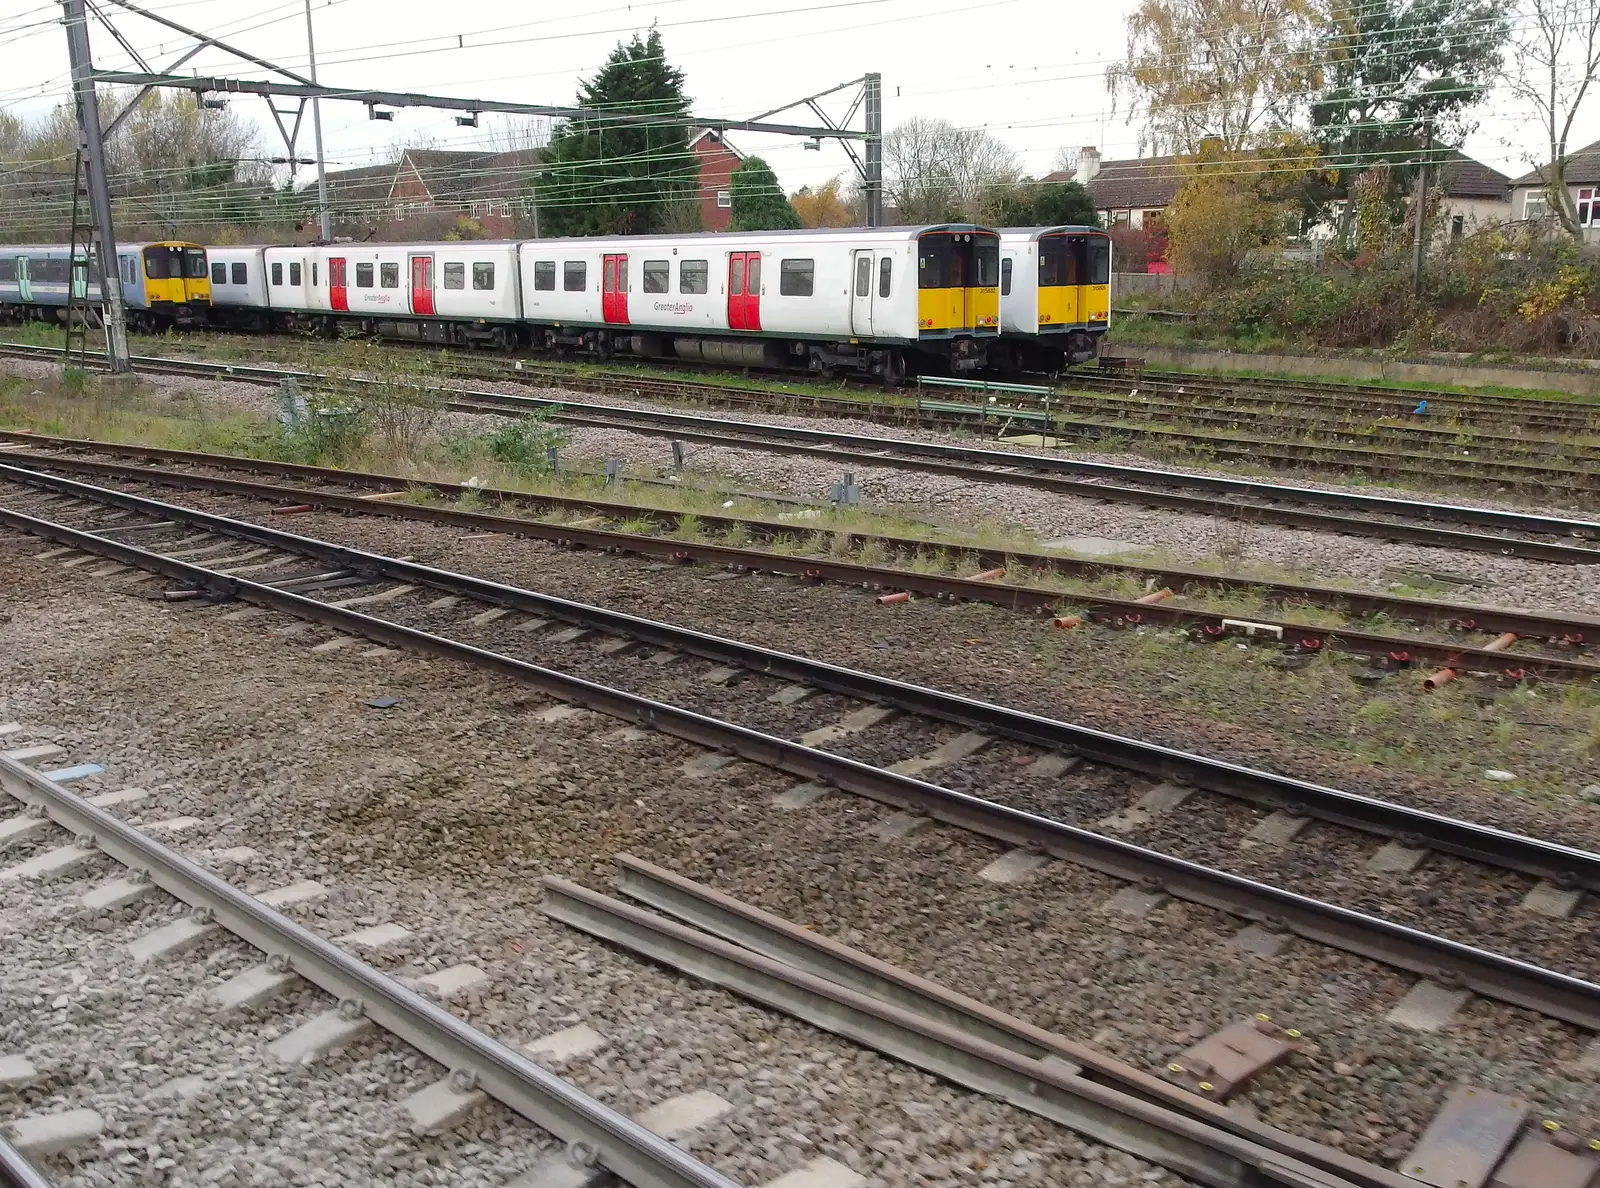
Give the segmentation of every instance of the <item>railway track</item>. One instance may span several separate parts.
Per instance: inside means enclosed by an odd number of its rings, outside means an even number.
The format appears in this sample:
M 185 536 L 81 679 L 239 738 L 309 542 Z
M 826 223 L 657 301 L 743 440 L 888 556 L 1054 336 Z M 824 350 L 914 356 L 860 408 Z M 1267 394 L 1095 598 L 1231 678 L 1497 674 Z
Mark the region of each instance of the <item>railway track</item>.
M 1583 891 L 1600 886 L 1600 855 L 1137 742 L 781 653 L 56 477 L 11 474 L 0 522 L 74 551 L 45 556 L 81 570 L 96 557 L 164 578 L 151 593 L 194 605 L 235 600 L 314 622 L 335 632 L 316 651 L 342 651 L 359 638 L 474 663 L 566 701 L 706 748 L 692 763 L 705 779 L 741 760 L 806 781 L 782 794 L 791 809 L 834 792 L 854 793 L 896 810 L 877 825 L 886 843 L 932 818 L 1004 848 L 985 879 L 1004 884 L 1041 871 L 1050 857 L 1105 876 L 1134 913 L 1170 898 L 1254 922 L 1240 932 L 1271 951 L 1293 937 L 1424 976 L 1405 998 L 1464 1006 L 1468 991 L 1563 1021 L 1583 1035 L 1600 1028 L 1600 987 L 1587 980 L 1586 925 L 1572 917 Z M 1370 902 L 1401 900 L 1396 888 L 1423 864 L 1477 945 L 1498 942 L 1521 956 L 1499 953 L 1307 894 L 1320 872 L 1288 859 L 1269 883 L 1171 853 L 1196 834 L 1212 850 L 1256 846 L 1286 857 L 1299 845 L 1343 865 L 1330 885 Z M 1233 1113 L 1225 1161 L 1207 1135 L 1205 1161 L 1167 1145 L 1162 1162 L 1206 1184 L 1403 1184 L 1392 1172 L 1264 1133 Z M 713 946 L 691 956 L 681 934 L 641 942 L 638 922 L 588 894 L 551 885 L 555 913 L 658 961 L 670 955 L 685 970 L 806 1015 L 839 1017 L 842 1008 L 798 1003 L 793 976 L 760 991 Z M 1019 1064 L 1013 1048 L 1008 1076 L 1033 1073 L 1034 1094 L 1087 1101 L 1107 1129 L 1127 1136 L 1126 1122 L 1105 1123 L 1102 1072 L 1091 1086 Z M 878 1040 L 902 1051 L 928 1027 L 893 1018 L 899 1037 Z M 1568 970 L 1538 965 L 1532 951 L 1549 947 Z M 973 1078 L 972 1060 L 946 1052 L 950 1070 Z M 957 782 L 985 787 L 988 800 L 954 790 Z M 1195 1105 L 1178 1132 L 1192 1145 Z M 569 721 L 573 712 L 546 711 L 545 721 Z M 1240 1159 L 1242 1137 L 1258 1145 Z
M 74 1031 L 104 1027 L 108 1045 L 125 1047 L 127 1036 L 114 1038 L 127 1018 L 94 1002 L 135 1004 L 132 1019 L 166 995 L 182 1000 L 186 987 L 208 982 L 209 1029 L 198 1061 L 213 1057 L 219 1040 L 237 1053 L 266 1031 L 260 1062 L 244 1056 L 246 1080 L 274 1081 L 283 1070 L 322 1062 L 352 1043 L 377 1032 L 441 1065 L 446 1076 L 420 1088 L 402 1104 L 418 1134 L 442 1128 L 491 1097 L 535 1127 L 516 1137 L 531 1155 L 530 1182 L 540 1183 L 591 1160 L 638 1188 L 737 1188 L 733 1181 L 539 1065 L 535 1060 L 466 1024 L 441 1004 L 464 979 L 461 967 L 420 979 L 413 990 L 355 955 L 393 944 L 395 926 L 368 928 L 332 941 L 300 924 L 290 912 L 325 898 L 329 888 L 308 879 L 248 893 L 160 840 L 204 826 L 197 818 L 175 818 L 138 827 L 120 817 L 149 793 L 122 787 L 83 799 L 64 784 L 101 770 L 96 764 L 36 771 L 26 763 L 62 751 L 53 745 L 15 746 L 20 727 L 6 727 L 8 752 L 0 755 L 0 794 L 26 811 L 0 819 L 0 840 L 10 852 L 0 873 L 8 915 L 16 928 L 6 980 L 20 1015 L 8 1019 L 8 1039 L 20 1041 L 26 1028 L 40 1053 L 60 1049 L 58 1070 L 43 1072 L 20 1053 L 6 1056 L 6 1090 L 23 1094 L 38 1080 L 41 1100 L 58 1103 L 72 1063 L 61 1027 L 22 999 L 18 979 L 25 969 L 44 981 L 36 992 L 68 990 L 59 1008 L 84 994 L 49 961 L 50 931 L 84 918 L 104 921 L 101 952 L 75 955 L 96 979 L 93 993 L 76 1010 Z M 0 1158 L 26 1184 L 25 1162 L 95 1147 L 109 1123 L 126 1123 L 87 1106 L 23 1113 L 8 1119 L 9 1148 Z M 174 1075 L 152 1096 L 186 1099 L 223 1088 L 244 1098 L 236 1069 L 210 1068 L 206 1074 Z M 85 1098 L 118 1101 L 116 1090 L 103 1077 L 79 1088 Z M 164 1051 L 166 1071 L 194 1067 L 196 1058 Z M 250 861 L 238 853 L 211 856 L 212 865 Z M 134 1145 L 144 1156 L 146 1143 L 112 1143 L 114 1152 Z M 205 947 L 212 956 L 197 962 L 190 951 Z M 260 1028 L 261 1012 L 283 1021 Z
M 1600 621 L 1589 617 L 1532 613 L 1208 574 L 1193 570 L 1084 562 L 1045 553 L 987 550 L 949 541 L 861 535 L 861 542 L 897 552 L 911 561 L 939 552 L 979 577 L 920 572 L 905 565 L 870 564 L 839 558 L 833 532 L 820 531 L 812 549 L 755 549 L 685 538 L 681 514 L 656 511 L 659 535 L 595 525 L 596 516 L 632 523 L 651 512 L 636 505 L 546 497 L 300 465 L 0 431 L 8 464 L 262 500 L 281 508 L 303 506 L 366 515 L 406 518 L 547 540 L 556 544 L 773 572 L 934 597 L 979 601 L 1040 615 L 1068 615 L 1115 627 L 1147 624 L 1182 627 L 1209 641 L 1260 637 L 1310 656 L 1328 648 L 1356 651 L 1391 665 L 1430 665 L 1454 672 L 1495 672 L 1514 678 L 1600 681 L 1600 666 L 1588 652 L 1600 637 Z M 1356 615 L 1403 619 L 1447 629 L 1451 639 L 1295 622 L 1295 606 L 1328 606 Z M 1166 601 L 1159 596 L 1172 589 L 1201 598 L 1212 591 L 1269 595 L 1282 605 L 1282 618 L 1253 618 Z M 442 497 L 569 514 L 568 523 L 345 494 L 348 487 L 394 495 L 422 488 Z M 1154 601 L 1061 589 L 1035 583 L 1051 577 L 1091 578 L 1116 571 L 1136 577 L 1159 592 Z M 695 516 L 707 530 L 738 530 L 769 541 L 795 539 L 796 522 L 754 520 L 733 516 Z M 314 484 L 290 486 L 224 476 L 228 473 L 266 474 Z M 105 461 L 105 457 L 182 463 L 183 470 Z M 1515 650 L 1493 637 L 1510 633 L 1522 641 Z
M 852 466 L 906 469 L 983 483 L 1010 485 L 1088 498 L 1348 535 L 1563 563 L 1590 564 L 1600 559 L 1600 548 L 1568 541 L 1600 541 L 1600 522 L 1283 485 L 1225 477 L 1083 461 L 1051 455 L 827 431 L 618 406 L 591 405 L 515 394 L 446 388 L 451 409 L 514 416 L 540 411 L 560 423 L 677 439 L 699 444 L 823 459 Z M 145 370 L 275 384 L 288 376 L 315 383 L 322 377 L 298 370 L 191 361 L 140 358 L 135 361 Z M 704 394 L 717 386 L 654 380 L 630 390 L 647 398 L 672 399 L 669 390 Z M 45 348 L 30 348 L 19 353 L 38 355 Z

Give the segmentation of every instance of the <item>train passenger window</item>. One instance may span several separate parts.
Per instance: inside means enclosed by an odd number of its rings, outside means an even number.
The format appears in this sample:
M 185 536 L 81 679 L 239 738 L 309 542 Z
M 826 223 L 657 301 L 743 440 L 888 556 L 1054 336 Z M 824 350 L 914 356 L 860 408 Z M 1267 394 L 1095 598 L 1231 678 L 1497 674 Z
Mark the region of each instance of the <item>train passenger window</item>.
M 645 260 L 643 264 L 642 291 L 646 293 L 670 293 L 670 262 L 666 260 Z
M 374 288 L 374 264 L 370 262 L 356 264 L 356 287 L 363 288 Z M 278 266 L 274 265 L 275 271 Z
M 448 289 L 459 290 L 465 288 L 465 264 L 460 262 L 452 263 L 448 262 L 443 264 L 443 288 Z
M 568 261 L 563 264 L 563 290 L 571 292 L 580 292 L 586 290 L 586 261 Z
M 399 266 L 397 262 L 380 263 L 380 282 L 382 288 L 399 288 Z
M 274 287 L 283 285 L 283 269 L 282 264 L 278 262 L 273 262 L 270 267 L 271 283 Z
M 871 280 L 872 262 L 869 254 L 863 254 L 857 257 L 855 283 L 855 296 L 860 297 L 869 297 L 871 292 Z
M 494 290 L 494 263 L 474 262 L 472 270 L 472 286 L 474 290 Z
M 1000 291 L 1002 296 L 1010 295 L 1012 283 L 1013 261 L 1010 257 L 1001 261 L 1000 270 Z
M 222 263 L 215 263 L 211 265 L 211 283 L 214 285 L 223 285 L 228 283 L 227 276 L 227 265 Z
M 245 285 L 248 283 L 247 272 L 247 265 L 241 262 L 231 263 L 231 283 L 238 285 Z M 315 265 L 313 265 L 313 275 L 315 275 Z
M 680 263 L 679 280 L 679 292 L 687 294 L 704 294 L 708 292 L 709 274 L 709 265 L 707 260 L 685 260 Z
M 319 284 L 319 267 L 317 262 L 313 261 L 311 265 L 311 285 L 316 288 Z M 240 275 L 243 275 L 243 265 L 235 265 L 241 270 Z M 244 283 L 241 279 L 238 283 Z
M 136 273 L 137 262 L 133 256 L 120 256 L 119 260 L 122 278 L 125 283 L 132 284 L 136 283 L 137 278 Z
M 814 259 L 783 259 L 780 263 L 780 294 L 787 296 L 812 296 L 814 287 Z M 752 281 L 752 292 L 756 290 Z
M 892 257 L 885 256 L 880 259 L 878 297 L 883 298 L 889 297 L 891 292 L 892 268 Z
M 302 265 L 296 261 L 289 264 L 289 284 L 292 286 L 300 286 L 302 282 Z
M 534 265 L 534 289 L 540 291 L 554 291 L 556 286 L 556 266 L 554 261 L 536 261 Z
M 17 279 L 16 259 L 12 257 L 0 258 L 0 283 L 15 283 Z

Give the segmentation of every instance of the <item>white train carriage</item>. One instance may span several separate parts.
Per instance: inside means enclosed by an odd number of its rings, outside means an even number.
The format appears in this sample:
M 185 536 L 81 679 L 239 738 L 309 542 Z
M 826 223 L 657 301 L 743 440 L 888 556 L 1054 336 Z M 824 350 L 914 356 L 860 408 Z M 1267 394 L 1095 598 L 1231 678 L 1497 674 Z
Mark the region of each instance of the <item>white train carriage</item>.
M 257 246 L 208 247 L 207 256 L 209 262 L 213 321 L 223 324 L 263 330 L 270 328 L 267 276 L 264 261 L 264 248 Z
M 426 244 L 344 244 L 266 248 L 262 256 L 266 275 L 265 298 L 275 322 L 285 325 L 315 325 L 331 332 L 341 323 L 352 323 L 373 334 L 440 343 L 484 342 L 509 348 L 517 340 L 516 324 L 521 314 L 516 243 L 503 240 Z
M 966 224 L 917 227 L 578 238 L 523 241 L 519 246 L 522 314 L 536 347 L 658 358 L 671 357 L 744 366 L 805 369 L 830 374 L 841 367 L 897 379 L 912 365 L 962 369 L 983 366 L 985 340 L 999 335 L 998 234 Z

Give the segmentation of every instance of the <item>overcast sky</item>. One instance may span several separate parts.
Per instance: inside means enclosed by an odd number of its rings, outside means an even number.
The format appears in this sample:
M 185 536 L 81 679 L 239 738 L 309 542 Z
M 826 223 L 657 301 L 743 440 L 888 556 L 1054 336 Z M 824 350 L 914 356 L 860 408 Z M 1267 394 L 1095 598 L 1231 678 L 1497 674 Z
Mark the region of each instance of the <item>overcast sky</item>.
M 1137 0 L 789 0 L 598 0 L 595 9 L 562 15 L 516 0 L 442 4 L 437 0 L 313 0 L 320 80 L 329 85 L 382 88 L 531 103 L 569 104 L 579 78 L 592 73 L 620 38 L 658 24 L 671 62 L 684 70 L 697 113 L 746 118 L 874 70 L 884 75 L 886 127 L 916 114 L 986 128 L 1012 145 L 1035 176 L 1046 170 L 1060 147 L 1099 146 L 1107 158 L 1139 155 L 1138 127 L 1113 109 L 1103 71 L 1124 49 L 1123 20 Z M 43 0 L 0 0 L 0 108 L 34 116 L 65 95 L 67 60 L 59 4 Z M 140 5 L 297 71 L 306 68 L 305 0 L 143 0 Z M 457 128 L 450 114 L 400 110 L 392 123 L 371 122 L 361 104 L 323 103 L 326 149 L 330 169 L 388 160 L 394 144 L 431 139 L 441 147 L 478 148 L 490 131 Z M 1468 153 L 1511 174 L 1523 173 L 1538 150 L 1539 128 L 1501 94 L 1478 111 L 1480 128 L 1467 142 Z M 830 142 L 818 153 L 793 140 L 734 133 L 733 144 L 766 156 L 790 189 L 852 170 L 843 153 Z M 159 70 L 189 46 L 182 37 L 106 0 L 97 0 L 134 48 Z M 209 49 L 182 70 L 259 79 L 261 70 Z M 263 99 L 235 97 L 235 109 L 259 125 L 267 156 L 284 152 Z M 138 69 L 105 30 L 91 21 L 97 67 Z M 1575 130 L 1575 145 L 1600 136 L 1599 96 Z M 298 151 L 312 156 L 309 118 Z M 812 123 L 804 109 L 776 119 Z M 849 93 L 829 101 L 840 115 Z

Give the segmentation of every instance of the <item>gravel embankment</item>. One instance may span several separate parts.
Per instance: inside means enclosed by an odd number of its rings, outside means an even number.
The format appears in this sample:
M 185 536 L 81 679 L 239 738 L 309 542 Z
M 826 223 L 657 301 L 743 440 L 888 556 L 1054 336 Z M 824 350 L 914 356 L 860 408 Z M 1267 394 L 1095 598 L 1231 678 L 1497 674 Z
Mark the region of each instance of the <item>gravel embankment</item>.
M 22 594 L 1 632 L 0 713 L 45 724 L 128 780 L 158 789 L 163 811 L 226 819 L 219 844 L 248 844 L 292 863 L 295 875 L 366 886 L 393 917 L 439 938 L 441 961 L 494 959 L 503 912 L 542 957 L 545 933 L 534 911 L 536 875 L 552 870 L 601 886 L 618 849 L 637 853 L 1147 1067 L 1164 1062 L 1198 1036 L 1239 1016 L 1261 1010 L 1308 1034 L 1308 1049 L 1250 1091 L 1247 1100 L 1266 1120 L 1364 1155 L 1395 1158 L 1458 1081 L 1535 1097 L 1542 1112 L 1584 1132 L 1600 1118 L 1600 1089 L 1574 1063 L 1590 1037 L 1522 1011 L 1474 1000 L 1445 1032 L 1418 1034 L 1384 1020 L 1413 979 L 1297 940 L 1275 957 L 1256 957 L 1229 944 L 1241 922 L 1206 908 L 1170 901 L 1139 920 L 1100 912 L 1116 882 L 1059 862 L 1019 886 L 995 887 L 974 877 L 997 848 L 959 831 L 929 826 L 896 843 L 881 843 L 866 827 L 885 812 L 841 794 L 800 812 L 776 813 L 767 802 L 795 781 L 743 762 L 699 780 L 679 770 L 698 750 L 656 735 L 636 740 L 591 714 L 538 724 L 543 698 L 442 661 L 307 651 L 322 635 L 273 636 L 271 619 L 233 627 L 215 610 L 186 610 L 109 597 L 86 578 L 44 568 L 0 546 L 0 578 Z M 824 1151 L 854 1153 L 888 1184 L 932 1158 L 953 1183 L 987 1182 L 1014 1169 L 1050 1183 L 1118 1183 L 1054 1131 L 1001 1111 L 988 1130 L 950 1119 L 936 1086 L 900 1069 L 864 1089 L 849 1066 L 826 1104 L 861 1101 L 866 1121 Z M 782 615 L 791 636 L 798 625 L 779 583 L 701 582 L 701 613 L 730 612 L 736 595 L 712 596 L 715 586 L 739 587 L 740 626 Z M 839 646 L 861 646 L 850 616 L 809 600 L 791 605 L 834 629 Z M 906 1100 L 939 1105 L 936 1123 L 907 1125 Z M 860 746 L 926 746 L 922 727 Z M 631 578 L 672 599 L 667 571 Z M 799 1108 L 781 1124 L 822 1145 Z M 765 686 L 754 680 L 724 692 L 754 705 Z M 800 703 L 793 722 L 802 728 L 830 707 Z M 364 708 L 378 694 L 406 698 L 386 714 Z M 1039 1153 L 1049 1140 L 1048 1166 L 1017 1162 L 1018 1149 Z M 1302 740 L 1290 757 L 1310 763 L 1317 752 Z M 615 582 L 623 567 L 588 563 Z M 646 975 L 623 962 L 631 984 Z M 828 1050 L 806 1032 L 805 1048 Z

